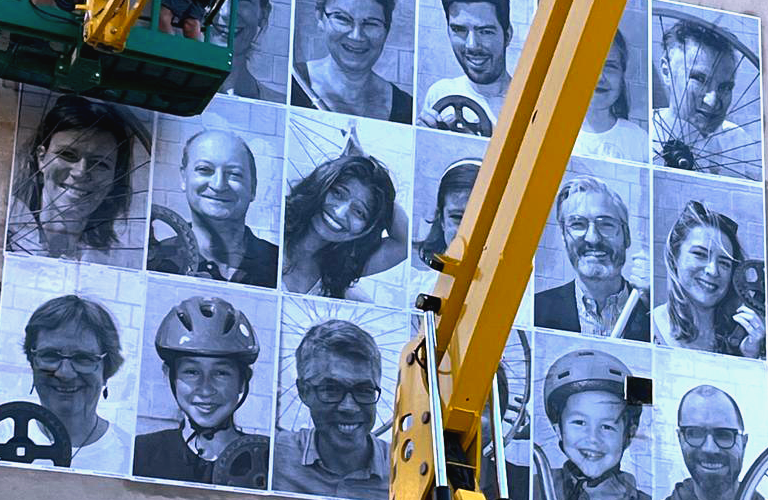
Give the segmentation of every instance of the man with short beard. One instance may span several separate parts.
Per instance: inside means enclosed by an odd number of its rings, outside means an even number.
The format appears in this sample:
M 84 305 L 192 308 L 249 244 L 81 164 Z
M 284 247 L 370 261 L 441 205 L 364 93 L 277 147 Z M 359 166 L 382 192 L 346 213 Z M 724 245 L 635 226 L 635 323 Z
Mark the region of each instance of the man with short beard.
M 708 385 L 700 385 L 687 392 L 681 400 L 678 410 L 678 437 L 685 464 L 692 477 L 678 483 L 666 500 L 733 500 L 739 485 L 738 477 L 741 470 L 748 437 L 744 430 L 744 422 L 738 406 L 731 396 L 718 388 Z M 755 492 L 752 500 L 762 500 L 761 496 Z
M 442 0 L 447 23 L 448 35 L 455 56 L 464 73 L 456 78 L 444 78 L 431 85 L 427 92 L 422 110 L 415 124 L 432 128 L 451 127 L 457 118 L 449 108 L 440 113 L 433 106 L 444 97 L 457 95 L 467 97 L 476 102 L 495 126 L 511 78 L 506 67 L 506 49 L 513 36 L 513 29 L 509 19 L 510 13 L 509 0 Z M 464 110 L 464 118 L 471 121 Z
M 557 219 L 568 256 L 577 278 L 564 285 L 540 292 L 535 295 L 534 322 L 536 326 L 562 330 L 576 331 L 588 335 L 604 337 L 610 335 L 616 322 L 626 303 L 633 288 L 638 290 L 641 299 L 633 310 L 623 332 L 623 338 L 649 342 L 650 328 L 648 301 L 649 295 L 649 264 L 647 256 L 642 252 L 634 255 L 631 276 L 626 280 L 621 273 L 631 241 L 628 223 L 628 210 L 620 196 L 602 181 L 590 176 L 579 176 L 566 182 L 559 191 L 556 201 Z

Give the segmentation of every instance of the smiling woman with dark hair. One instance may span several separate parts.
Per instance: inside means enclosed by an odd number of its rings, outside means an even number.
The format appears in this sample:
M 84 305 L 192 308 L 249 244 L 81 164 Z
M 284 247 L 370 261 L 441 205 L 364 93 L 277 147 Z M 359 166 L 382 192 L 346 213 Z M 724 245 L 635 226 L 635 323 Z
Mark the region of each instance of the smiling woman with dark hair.
M 292 82 L 291 105 L 313 108 L 410 124 L 412 120 L 412 97 L 376 73 L 373 68 L 382 54 L 391 26 L 395 0 L 317 0 L 315 8 L 316 20 L 328 54 L 319 59 L 295 63 Z
M 8 250 L 37 255 L 68 258 L 112 265 L 124 265 L 130 254 L 116 247 L 119 240 L 115 230 L 115 220 L 129 209 L 131 198 L 131 137 L 127 132 L 121 118 L 112 107 L 75 96 L 64 96 L 59 98 L 41 121 L 15 173 L 12 192 L 13 202 L 9 224 L 7 244 Z
M 285 227 L 285 251 L 283 265 L 283 285 L 288 291 L 357 300 L 370 300 L 358 291 L 350 289 L 360 277 L 384 271 L 404 260 L 407 254 L 407 218 L 403 210 L 395 203 L 395 190 L 389 173 L 383 165 L 372 157 L 345 155 L 322 164 L 294 186 L 286 198 Z
M 128 474 L 131 438 L 128 433 L 98 414 L 97 409 L 101 397 L 108 399 L 108 380 L 117 373 L 123 362 L 120 340 L 115 323 L 108 311 L 101 304 L 73 295 L 66 295 L 49 300 L 35 310 L 26 324 L 23 349 L 33 373 L 33 389 L 38 395 L 40 404 L 55 414 L 64 425 L 72 443 L 72 468 Z M 50 438 L 40 426 L 30 424 L 27 435 L 36 443 L 50 443 Z M 6 442 L 5 435 L 14 432 L 0 425 L 0 442 Z

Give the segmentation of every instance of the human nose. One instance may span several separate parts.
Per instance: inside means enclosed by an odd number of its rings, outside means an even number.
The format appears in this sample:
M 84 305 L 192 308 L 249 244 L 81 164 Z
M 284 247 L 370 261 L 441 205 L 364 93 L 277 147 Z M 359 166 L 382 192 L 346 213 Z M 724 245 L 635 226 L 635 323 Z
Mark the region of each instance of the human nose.
M 599 241 L 601 235 L 598 233 L 596 225 L 594 221 L 590 221 L 584 235 L 584 240 L 593 243 Z
M 226 179 L 225 174 L 222 169 L 216 169 L 213 174 L 209 182 L 209 186 L 213 189 L 217 191 L 223 191 L 226 187 Z
M 333 208 L 334 214 L 338 217 L 345 218 L 349 210 L 350 206 L 349 201 L 339 201 Z
M 719 268 L 716 259 L 710 259 L 705 267 L 705 269 L 706 273 L 710 275 L 715 276 L 719 275 Z
M 348 411 L 356 411 L 360 408 L 358 403 L 354 399 L 351 392 L 347 392 L 342 400 L 338 405 L 338 409 L 341 411 L 347 410 Z
M 708 433 L 703 444 L 702 445 L 701 449 L 707 452 L 716 453 L 720 451 L 720 449 L 715 442 L 713 437 L 711 433 Z
M 212 378 L 207 375 L 203 375 L 200 380 L 199 384 L 196 389 L 197 394 L 201 396 L 209 396 L 214 394 L 217 392 L 212 382 Z
M 710 89 L 709 91 L 704 94 L 702 101 L 705 105 L 711 108 L 716 108 L 718 104 L 719 99 L 717 93 L 714 89 Z
M 364 38 L 365 34 L 361 23 L 354 21 L 352 28 L 347 34 L 348 38 L 358 40 Z
M 81 158 L 74 162 L 70 163 L 70 176 L 74 179 L 87 179 L 90 175 L 88 167 L 88 163 L 85 158 Z
M 477 47 L 478 46 L 477 41 L 477 39 L 474 31 L 470 29 L 468 32 L 465 42 L 465 47 L 469 49 L 473 49 Z
M 54 376 L 59 379 L 75 379 L 78 375 L 77 371 L 74 368 L 70 359 L 62 359 L 54 373 Z

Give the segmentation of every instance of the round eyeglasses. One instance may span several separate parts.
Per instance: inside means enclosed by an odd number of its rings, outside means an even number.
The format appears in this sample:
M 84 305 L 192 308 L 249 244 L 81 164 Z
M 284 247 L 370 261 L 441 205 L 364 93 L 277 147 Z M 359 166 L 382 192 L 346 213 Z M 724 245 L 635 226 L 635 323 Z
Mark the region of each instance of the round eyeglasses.
M 328 12 L 324 11 L 325 16 L 329 21 L 331 28 L 338 33 L 348 33 L 352 31 L 357 23 L 361 24 L 361 28 L 365 35 L 372 38 L 379 37 L 385 33 L 387 29 L 385 22 L 382 20 L 374 18 L 368 18 L 358 21 L 349 15 L 343 12 L 337 11 Z
M 321 383 L 323 384 L 313 385 L 307 384 L 315 393 L 317 397 L 321 402 L 335 404 L 342 402 L 347 394 L 351 394 L 355 402 L 359 404 L 375 404 L 379 399 L 382 391 L 379 387 L 366 384 L 351 387 L 335 383 Z
M 593 219 L 589 219 L 581 216 L 569 216 L 564 223 L 564 227 L 573 238 L 583 238 L 587 233 L 591 224 L 594 224 L 595 229 L 602 237 L 611 238 L 618 236 L 624 223 L 619 220 L 610 216 L 600 216 Z

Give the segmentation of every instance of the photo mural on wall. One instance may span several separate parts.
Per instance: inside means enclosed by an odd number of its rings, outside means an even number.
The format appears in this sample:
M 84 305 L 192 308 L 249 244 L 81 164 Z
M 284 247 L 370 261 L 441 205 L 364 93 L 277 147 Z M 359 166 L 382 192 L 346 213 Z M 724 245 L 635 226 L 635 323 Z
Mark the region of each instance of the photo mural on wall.
M 202 115 L 183 118 L 23 86 L 16 125 L 0 311 L 0 403 L 19 403 L 0 407 L 0 444 L 29 438 L 24 447 L 0 447 L 2 466 L 22 462 L 150 482 L 300 498 L 388 499 L 395 389 L 401 348 L 422 328 L 414 297 L 432 291 L 438 276 L 428 262 L 458 240 L 456 236 L 536 9 L 535 0 L 240 0 L 231 74 Z M 537 249 L 532 274 L 498 368 L 506 464 L 512 500 L 753 500 L 768 496 L 766 411 L 765 214 L 760 77 L 760 21 L 753 17 L 662 1 L 628 0 Z M 499 496 L 488 406 L 482 415 L 479 487 L 490 500 Z M 644 405 L 625 397 L 625 377 L 653 380 L 653 403 Z M 211 43 L 226 44 L 231 7 L 227 1 L 213 21 Z

